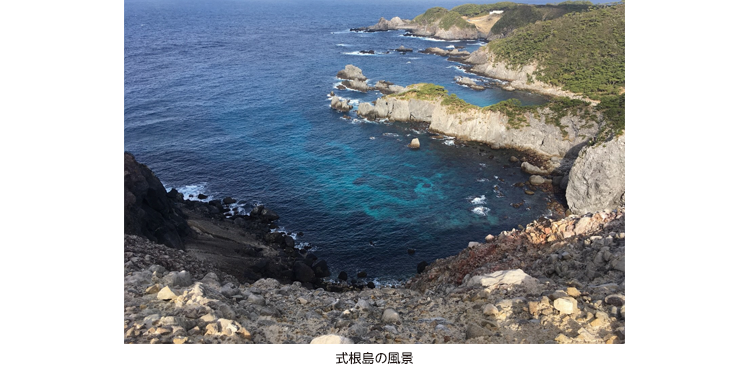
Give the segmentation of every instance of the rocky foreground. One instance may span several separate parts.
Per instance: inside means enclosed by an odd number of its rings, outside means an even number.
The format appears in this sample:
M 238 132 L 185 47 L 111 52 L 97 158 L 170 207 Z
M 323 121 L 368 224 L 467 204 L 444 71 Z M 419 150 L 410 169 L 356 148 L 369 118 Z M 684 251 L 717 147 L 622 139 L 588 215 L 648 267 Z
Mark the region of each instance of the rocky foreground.
M 332 292 L 305 286 L 299 281 L 282 283 L 270 277 L 245 283 L 183 250 L 170 248 L 133 235 L 125 235 L 124 343 L 309 343 L 313 342 L 372 343 L 625 343 L 624 241 L 625 211 L 619 210 L 580 216 L 571 216 L 559 221 L 540 220 L 518 231 L 504 232 L 482 244 L 473 243 L 458 255 L 438 260 L 403 287 L 354 290 L 345 292 Z

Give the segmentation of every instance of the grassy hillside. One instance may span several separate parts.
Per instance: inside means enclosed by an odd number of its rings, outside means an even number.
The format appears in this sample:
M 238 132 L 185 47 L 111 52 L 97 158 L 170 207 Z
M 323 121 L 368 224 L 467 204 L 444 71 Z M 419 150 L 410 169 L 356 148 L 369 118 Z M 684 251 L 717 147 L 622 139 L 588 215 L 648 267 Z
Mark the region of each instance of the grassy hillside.
M 463 19 L 459 13 L 440 7 L 435 7 L 429 9 L 424 13 L 414 18 L 414 22 L 424 25 L 432 24 L 439 20 L 439 27 L 442 29 L 447 30 L 454 26 L 462 28 L 476 29 L 476 26 Z
M 497 2 L 499 3 L 485 4 L 464 4 L 453 8 L 450 10 L 458 13 L 463 16 L 472 17 L 487 14 L 491 11 L 496 10 L 501 10 L 506 11 L 517 6 L 518 4 L 511 2 Z
M 506 62 L 511 68 L 519 68 L 527 63 L 538 62 L 538 68 L 534 75 L 536 79 L 591 98 L 599 100 L 612 96 L 618 96 L 625 84 L 625 17 L 624 4 L 603 7 L 582 13 L 570 13 L 556 19 L 528 25 L 517 30 L 509 37 L 493 41 L 488 46 L 489 51 L 493 53 L 498 60 Z
M 519 5 L 512 7 L 505 11 L 502 18 L 495 23 L 491 30 L 492 34 L 503 36 L 507 36 L 514 30 L 529 24 L 532 24 L 538 21 L 544 21 L 558 18 L 568 13 L 587 11 L 592 4 L 588 2 L 576 3 L 569 2 L 553 5 L 541 5 L 537 6 L 529 5 Z
M 508 118 L 508 128 L 522 128 L 528 126 L 527 114 L 532 114 L 538 119 L 542 110 L 549 110 L 547 117 L 547 122 L 555 124 L 560 129 L 563 136 L 567 137 L 568 133 L 561 121 L 564 116 L 576 116 L 580 118 L 587 124 L 595 125 L 598 120 L 595 111 L 599 111 L 607 123 L 592 137 L 591 144 L 601 142 L 622 134 L 625 128 L 624 110 L 625 106 L 625 95 L 604 97 L 598 105 L 593 106 L 588 102 L 582 100 L 560 97 L 552 99 L 548 104 L 523 106 L 518 99 L 511 99 L 488 106 L 481 107 L 468 103 L 454 94 L 449 94 L 444 87 L 430 83 L 422 83 L 409 86 L 406 92 L 385 96 L 390 98 L 440 101 L 441 105 L 447 106 L 450 111 L 455 113 L 466 112 L 473 110 L 484 110 L 504 113 Z

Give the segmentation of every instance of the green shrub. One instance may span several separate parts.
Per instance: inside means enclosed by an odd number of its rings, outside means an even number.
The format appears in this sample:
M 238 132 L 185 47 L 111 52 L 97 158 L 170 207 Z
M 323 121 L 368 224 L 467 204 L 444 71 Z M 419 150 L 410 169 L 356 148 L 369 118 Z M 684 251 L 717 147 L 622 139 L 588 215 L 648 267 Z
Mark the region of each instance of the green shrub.
M 625 40 L 624 3 L 612 5 L 581 13 L 569 13 L 560 18 L 528 25 L 518 29 L 509 37 L 493 41 L 488 44 L 488 48 L 498 60 L 506 62 L 512 69 L 518 69 L 525 64 L 538 63 L 534 76 L 538 80 L 595 99 L 618 95 L 625 82 Z

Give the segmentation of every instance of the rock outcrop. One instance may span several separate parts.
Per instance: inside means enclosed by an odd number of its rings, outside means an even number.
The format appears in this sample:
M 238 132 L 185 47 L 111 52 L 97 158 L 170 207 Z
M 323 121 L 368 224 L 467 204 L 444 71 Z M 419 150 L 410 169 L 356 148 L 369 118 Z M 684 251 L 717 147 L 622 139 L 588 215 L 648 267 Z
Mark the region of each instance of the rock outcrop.
M 509 82 L 503 87 L 508 90 L 513 90 L 517 89 L 529 91 L 551 96 L 562 96 L 574 99 L 583 99 L 595 103 L 597 103 L 580 95 L 546 83 L 536 80 L 534 74 L 538 67 L 534 64 L 525 65 L 516 69 L 510 68 L 504 61 L 498 61 L 485 45 L 463 59 L 462 62 L 471 65 L 468 71 L 487 77 L 503 80 Z
M 347 64 L 344 69 L 337 73 L 337 78 L 343 79 L 356 80 L 366 81 L 367 77 L 363 75 L 362 70 L 354 65 Z
M 460 50 L 456 48 L 450 50 L 446 50 L 438 47 L 429 47 L 419 52 L 419 53 L 439 55 L 439 56 L 460 57 L 466 57 L 470 56 L 470 53 L 466 51 Z
M 581 150 L 570 171 L 566 194 L 567 202 L 571 210 L 577 214 L 582 214 L 624 206 L 625 202 L 625 134 L 614 139 L 594 146 L 586 147 Z
M 359 116 L 371 119 L 388 119 L 393 121 L 430 123 L 429 130 L 461 139 L 485 143 L 495 148 L 509 148 L 533 151 L 548 156 L 554 156 L 560 158 L 577 151 L 591 136 L 591 130 L 598 130 L 599 126 L 592 126 L 574 115 L 561 118 L 561 123 L 568 135 L 563 137 L 563 131 L 557 126 L 547 120 L 553 113 L 549 110 L 542 110 L 538 116 L 531 113 L 523 115 L 529 126 L 518 128 L 512 127 L 507 114 L 476 108 L 456 112 L 448 105 L 443 105 L 440 100 L 427 100 L 404 97 L 381 97 L 373 103 L 361 103 L 357 111 Z M 409 89 L 414 87 L 407 87 L 406 96 Z
M 374 89 L 379 91 L 385 95 L 403 92 L 405 89 L 405 87 L 397 85 L 387 81 L 381 80 L 375 83 Z
M 132 154 L 125 152 L 124 157 L 124 189 L 125 233 L 139 235 L 166 246 L 180 249 L 184 248 L 183 238 L 189 234 L 189 229 L 184 216 L 179 209 L 175 209 L 166 191 L 161 182 L 148 167 L 137 162 Z
M 389 20 L 388 20 L 383 17 L 381 17 L 377 23 L 371 26 L 359 28 L 355 28 L 351 29 L 352 31 L 369 32 L 386 31 L 391 30 L 410 29 L 417 28 L 417 25 L 412 22 L 414 21 L 407 19 L 402 19 L 396 16 Z
M 339 97 L 335 95 L 331 97 L 331 108 L 344 112 L 346 112 L 350 111 L 353 107 L 354 106 L 350 104 L 350 99 L 340 98 Z
M 391 82 L 380 80 L 373 86 L 369 86 L 367 83 L 367 77 L 363 74 L 361 69 L 353 65 L 346 65 L 345 69 L 342 70 L 337 73 L 337 78 L 346 79 L 341 83 L 346 88 L 362 92 L 367 92 L 373 90 L 377 90 L 385 95 L 403 92 L 406 88 L 396 85 Z M 332 100 L 332 108 L 333 106 L 333 98 Z
M 474 25 L 470 24 L 466 27 L 459 27 L 454 25 L 445 30 L 441 25 L 441 19 L 439 18 L 428 23 L 418 23 L 412 20 L 395 17 L 390 20 L 381 17 L 378 23 L 367 27 L 353 28 L 350 30 L 361 32 L 373 32 L 393 30 L 407 30 L 406 35 L 411 35 L 425 37 L 430 37 L 447 40 L 474 40 L 487 37 L 487 35 L 478 30 Z
M 470 89 L 479 90 L 485 90 L 485 87 L 477 84 L 474 80 L 468 77 L 458 76 L 454 78 L 454 79 L 457 83 L 472 88 Z

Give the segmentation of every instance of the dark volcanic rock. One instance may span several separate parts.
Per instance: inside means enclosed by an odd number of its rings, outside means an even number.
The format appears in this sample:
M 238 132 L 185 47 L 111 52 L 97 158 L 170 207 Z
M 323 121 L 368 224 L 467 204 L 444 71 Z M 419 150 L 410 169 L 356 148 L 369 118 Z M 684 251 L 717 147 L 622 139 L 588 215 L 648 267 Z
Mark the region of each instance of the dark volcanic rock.
M 319 260 L 321 259 L 317 260 L 313 263 L 312 268 L 314 271 L 316 276 L 322 278 L 330 276 L 331 274 L 327 264 L 325 260 Z
M 338 278 L 339 279 L 343 281 L 347 281 L 348 277 L 347 273 L 343 271 L 339 273 Z
M 417 273 L 420 274 L 425 270 L 428 265 L 429 264 L 425 261 L 421 261 L 417 266 Z
M 232 204 L 236 202 L 236 200 L 230 197 L 226 197 L 223 199 L 223 203 L 226 204 Z
M 126 152 L 124 156 L 125 222 L 125 233 L 139 235 L 172 248 L 184 249 L 183 237 L 187 236 L 190 230 L 183 216 L 174 206 L 161 182 L 148 167 L 137 162 L 132 154 Z
M 315 274 L 314 270 L 304 263 L 299 261 L 294 263 L 293 268 L 294 274 L 294 278 L 302 282 L 312 282 L 315 278 Z
M 358 272 L 357 275 L 358 278 L 365 278 L 367 277 L 367 273 L 364 271 L 360 271 L 362 272 Z

